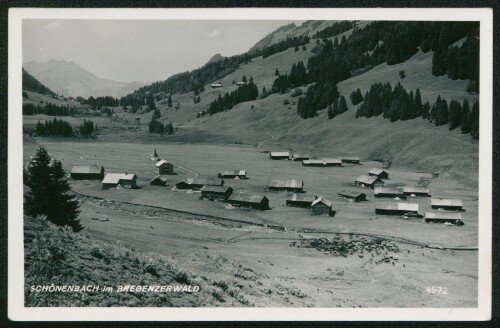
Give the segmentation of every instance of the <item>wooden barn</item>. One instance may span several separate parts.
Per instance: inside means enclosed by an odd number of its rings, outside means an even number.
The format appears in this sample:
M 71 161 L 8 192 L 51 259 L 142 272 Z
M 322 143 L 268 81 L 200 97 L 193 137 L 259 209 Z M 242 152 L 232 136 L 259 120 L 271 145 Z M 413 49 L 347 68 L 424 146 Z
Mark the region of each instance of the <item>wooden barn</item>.
M 157 167 L 159 175 L 160 174 L 174 174 L 174 169 L 173 164 L 168 161 L 168 160 L 163 159 L 159 161 L 154 165 Z
M 387 171 L 384 170 L 379 168 L 374 168 L 369 171 L 369 176 L 376 176 L 380 178 L 381 179 L 388 179 L 389 176 Z
M 286 204 L 287 206 L 291 206 L 309 208 L 312 204 L 312 203 L 319 197 L 305 194 L 295 194 L 295 193 L 287 196 L 286 200 Z
M 231 170 L 227 171 L 221 171 L 218 173 L 218 177 L 224 178 L 235 179 L 246 179 L 247 177 L 247 175 L 246 170 Z
M 344 163 L 360 164 L 360 158 L 358 157 L 341 157 L 341 161 Z
M 424 215 L 424 221 L 427 223 L 439 223 L 443 224 L 446 223 L 453 224 L 459 226 L 465 225 L 464 224 L 463 220 L 462 222 L 462 217 L 460 213 L 440 212 L 425 212 Z
M 300 161 L 307 160 L 311 157 L 308 155 L 298 153 L 294 153 L 292 156 L 292 160 L 295 161 Z
M 428 197 L 430 196 L 429 191 L 430 193 L 429 188 L 416 186 L 412 186 L 408 187 L 404 187 L 402 188 L 403 192 L 404 195 L 409 196 L 413 195 L 416 196 Z
M 223 201 L 227 201 L 231 195 L 233 191 L 232 187 L 226 186 L 219 186 L 205 185 L 201 190 L 201 199 L 205 198 L 211 200 Z
M 150 185 L 161 186 L 168 186 L 167 181 L 167 180 L 159 175 L 150 181 Z
M 237 83 L 235 84 L 239 86 L 246 85 L 246 83 L 241 81 L 237 81 L 239 82 L 235 82 Z
M 212 89 L 218 88 L 222 87 L 222 83 L 212 83 L 211 86 Z
M 321 159 L 315 159 L 303 160 L 302 163 L 303 166 L 314 166 L 318 167 L 335 166 L 342 166 L 342 161 L 341 159 L 329 158 L 325 158 Z
M 290 153 L 288 152 L 270 152 L 270 158 L 274 160 L 288 160 L 290 157 Z
M 219 178 L 202 178 L 196 177 L 198 178 L 189 178 L 182 181 L 176 184 L 176 188 L 179 189 L 185 190 L 189 189 L 194 190 L 199 190 L 204 187 L 203 186 L 207 185 L 214 186 L 223 186 L 224 184 L 224 180 Z
M 375 187 L 374 190 L 374 197 L 380 198 L 379 197 L 395 198 L 406 199 L 407 197 L 403 194 L 402 190 L 397 188 L 381 187 Z
M 310 207 L 312 215 L 327 215 L 332 217 L 335 216 L 336 211 L 333 210 L 332 206 L 332 202 L 328 200 L 323 197 L 320 197 L 313 201 L 313 202 Z
M 420 205 L 412 203 L 395 203 L 381 202 L 377 202 L 375 206 L 375 214 L 392 215 L 403 215 L 408 213 L 417 214 Z
M 357 202 L 366 201 L 367 199 L 367 195 L 364 193 L 353 191 L 340 191 L 342 192 L 338 193 L 338 197 L 346 199 L 350 201 Z
M 303 192 L 303 188 L 304 184 L 302 180 L 293 179 L 289 180 L 275 179 L 271 180 L 267 188 L 268 190 L 281 191 L 299 192 Z
M 380 186 L 384 184 L 384 182 L 377 176 L 370 176 L 362 175 L 355 179 L 355 184 L 359 186 L 361 186 L 368 187 L 372 189 L 376 187 L 376 186 Z
M 246 192 L 238 192 L 232 194 L 229 198 L 228 202 L 233 205 L 237 206 L 255 208 L 253 209 L 265 210 L 269 209 L 269 199 L 263 195 L 244 193 Z
M 440 209 L 456 211 L 463 211 L 463 205 L 462 200 L 456 199 L 455 199 L 454 199 L 433 198 L 432 200 L 431 198 L 431 207 L 434 209 Z
M 72 179 L 79 180 L 97 180 L 101 181 L 104 177 L 104 167 L 95 165 L 91 165 L 81 166 L 77 165 L 79 166 L 73 166 L 70 174 Z
M 103 189 L 115 188 L 119 187 L 128 189 L 132 189 L 137 187 L 137 176 L 134 174 L 130 174 L 126 173 L 107 173 L 102 181 L 102 185 Z

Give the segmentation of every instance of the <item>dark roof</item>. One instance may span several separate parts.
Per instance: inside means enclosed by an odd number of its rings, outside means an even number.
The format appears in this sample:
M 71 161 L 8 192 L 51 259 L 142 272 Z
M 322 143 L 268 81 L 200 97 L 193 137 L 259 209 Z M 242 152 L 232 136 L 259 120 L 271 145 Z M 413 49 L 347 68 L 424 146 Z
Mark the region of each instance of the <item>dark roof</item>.
M 100 174 L 103 169 L 103 167 L 102 166 L 92 165 L 86 165 L 84 166 L 74 165 L 71 171 L 72 174 Z
M 286 200 L 289 201 L 297 201 L 312 202 L 318 197 L 306 194 L 289 194 L 291 195 L 287 195 Z
M 370 174 L 379 175 L 382 173 L 388 173 L 388 172 L 382 169 L 378 168 L 374 168 L 369 171 Z
M 361 175 L 354 181 L 370 185 L 374 183 L 379 179 L 378 176 L 373 176 Z
M 216 185 L 214 186 L 222 185 L 223 181 L 222 179 L 218 178 L 202 178 L 198 177 L 193 179 L 190 181 L 192 182 L 188 182 L 188 184 L 201 185 Z M 186 181 L 189 181 L 191 179 L 186 179 Z
M 361 192 L 353 191 L 342 191 L 338 193 L 340 194 L 339 195 L 351 197 L 356 198 L 363 195 L 365 196 L 367 195 Z
M 157 176 L 150 181 L 151 182 L 159 180 L 160 181 L 166 183 L 167 181 L 167 179 L 163 178 L 163 177 L 159 175 Z
M 229 198 L 229 200 L 240 201 L 250 203 L 260 203 L 265 199 L 267 199 L 267 197 L 262 195 L 256 194 L 251 194 L 243 192 L 236 192 L 238 193 L 233 193 Z
M 200 190 L 203 192 L 208 192 L 221 193 L 225 193 L 229 190 L 232 190 L 232 188 L 228 186 L 218 186 L 206 185 Z

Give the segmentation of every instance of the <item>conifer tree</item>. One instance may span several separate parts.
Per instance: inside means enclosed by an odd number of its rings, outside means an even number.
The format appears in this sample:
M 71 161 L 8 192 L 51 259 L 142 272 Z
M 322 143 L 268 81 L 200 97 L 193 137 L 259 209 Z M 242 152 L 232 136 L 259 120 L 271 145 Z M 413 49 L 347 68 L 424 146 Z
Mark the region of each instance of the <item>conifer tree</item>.
M 71 190 L 66 178 L 62 165 L 59 161 L 52 161 L 45 148 L 40 147 L 33 159 L 28 170 L 25 183 L 30 188 L 26 194 L 24 210 L 26 215 L 34 216 L 39 215 L 46 215 L 48 220 L 59 226 L 68 226 L 72 228 L 75 233 L 83 229 L 78 219 L 79 209 L 78 202 L 73 195 L 68 194 Z
M 172 106 L 172 99 L 170 95 L 169 96 L 167 100 L 167 105 L 170 109 Z
M 467 99 L 465 99 L 462 106 L 462 116 L 461 133 L 466 134 L 471 132 L 471 115 L 469 103 Z
M 275 72 L 275 76 L 279 76 L 280 74 L 278 68 L 276 68 Z
M 338 110 L 339 114 L 343 113 L 348 110 L 347 106 L 346 101 L 344 96 L 341 96 L 339 102 Z
M 328 113 L 327 111 L 328 115 L 328 118 L 331 119 L 334 117 L 331 103 L 329 106 L 328 104 Z

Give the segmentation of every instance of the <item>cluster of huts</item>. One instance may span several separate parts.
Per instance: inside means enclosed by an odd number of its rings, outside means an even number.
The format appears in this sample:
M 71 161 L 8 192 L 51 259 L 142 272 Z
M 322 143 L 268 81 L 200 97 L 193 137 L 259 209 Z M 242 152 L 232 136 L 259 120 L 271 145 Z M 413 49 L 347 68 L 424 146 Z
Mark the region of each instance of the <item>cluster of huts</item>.
M 397 200 L 405 200 L 409 197 L 430 197 L 430 192 L 429 188 L 420 186 L 407 186 L 399 188 L 384 187 L 384 180 L 389 179 L 389 174 L 386 170 L 379 168 L 374 168 L 369 171 L 367 175 L 361 175 L 354 180 L 355 185 L 374 190 L 374 197 L 379 198 L 383 197 L 390 198 Z M 462 201 L 457 199 L 451 199 L 433 198 L 431 201 L 431 208 L 440 210 L 435 212 L 425 212 L 423 216 L 426 223 L 444 223 L 458 225 L 463 225 L 461 214 L 456 211 L 463 211 Z M 270 152 L 269 157 L 274 160 L 283 160 L 302 161 L 302 165 L 307 166 L 323 167 L 332 166 L 342 166 L 343 163 L 349 163 L 360 164 L 359 157 L 324 158 L 320 159 L 313 159 L 308 155 L 297 153 L 292 154 L 284 152 Z M 418 212 L 419 208 L 418 204 L 411 203 L 385 202 L 377 202 L 375 205 L 375 213 L 386 215 L 401 215 L 407 218 L 414 217 L 422 217 Z M 317 199 L 322 197 L 294 194 L 286 200 L 287 205 L 305 207 L 310 206 Z M 365 193 L 353 191 L 341 191 L 337 196 L 352 202 L 358 202 L 367 200 L 367 196 Z M 273 188 L 280 188 L 280 185 L 273 185 Z

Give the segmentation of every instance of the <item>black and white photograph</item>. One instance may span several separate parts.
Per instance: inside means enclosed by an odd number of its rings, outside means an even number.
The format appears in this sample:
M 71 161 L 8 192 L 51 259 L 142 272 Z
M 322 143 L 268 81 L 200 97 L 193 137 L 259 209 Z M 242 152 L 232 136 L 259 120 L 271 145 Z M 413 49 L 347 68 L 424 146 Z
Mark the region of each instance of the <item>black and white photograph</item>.
M 18 9 L 9 12 L 9 314 L 12 320 L 80 320 L 87 319 L 134 320 L 361 320 L 360 315 L 373 320 L 452 320 L 489 319 L 491 306 L 492 15 L 488 9 L 225 9 L 116 9 Z

